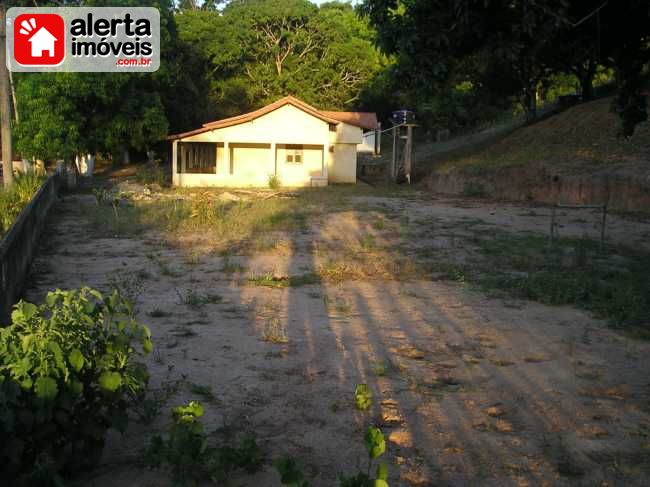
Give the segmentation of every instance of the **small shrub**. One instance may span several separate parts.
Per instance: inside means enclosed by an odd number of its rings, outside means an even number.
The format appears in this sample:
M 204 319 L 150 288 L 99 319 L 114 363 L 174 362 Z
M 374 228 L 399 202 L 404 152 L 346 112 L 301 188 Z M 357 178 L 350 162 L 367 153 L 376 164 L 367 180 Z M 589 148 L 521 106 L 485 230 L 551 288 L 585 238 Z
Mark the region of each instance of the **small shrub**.
M 147 311 L 147 315 L 153 318 L 157 318 L 168 317 L 172 315 L 172 313 L 156 307 L 157 308 L 154 308 L 148 312 Z
M 20 173 L 15 177 L 13 185 L 7 189 L 0 188 L 0 237 L 7 232 L 24 206 L 28 204 L 45 180 L 45 178 L 33 172 Z
M 277 276 L 270 272 L 263 274 L 251 275 L 247 281 L 256 286 L 259 286 L 275 288 L 298 287 L 305 285 L 315 284 L 320 282 L 320 278 L 315 274 L 311 273 L 292 276 L 287 275 Z
M 227 481 L 235 470 L 243 470 L 248 473 L 253 473 L 259 470 L 263 461 L 263 455 L 254 438 L 246 437 L 237 442 L 230 438 L 226 444 L 216 447 L 209 444 L 208 438 L 200 419 L 204 414 L 204 409 L 200 403 L 192 401 L 186 406 L 180 406 L 172 409 L 173 421 L 166 438 L 154 436 L 145 454 L 147 463 L 152 467 L 168 469 L 177 485 L 190 486 L 210 480 L 220 485 Z
M 222 260 L 223 262 L 221 272 L 228 274 L 240 273 L 244 272 L 246 268 L 241 263 L 233 261 L 227 257 Z
M 305 480 L 304 476 L 295 459 L 286 456 L 282 456 L 274 461 L 274 466 L 280 475 L 282 484 L 291 487 L 309 487 L 309 483 Z
M 389 487 L 388 481 L 388 466 L 384 463 L 377 463 L 374 474 L 374 479 L 371 474 L 373 465 L 376 459 L 383 455 L 386 449 L 386 444 L 384 436 L 380 429 L 371 425 L 367 429 L 364 435 L 364 443 L 368 456 L 368 464 L 366 472 L 360 471 L 352 476 L 339 475 L 339 487 Z M 274 465 L 281 477 L 281 484 L 292 487 L 309 487 L 309 485 L 295 460 L 285 456 L 275 460 Z M 373 402 L 370 390 L 366 384 L 359 384 L 355 390 L 355 404 L 359 410 L 368 410 Z
M 372 223 L 372 227 L 377 230 L 383 230 L 385 227 L 385 219 L 383 218 L 376 218 Z
M 184 293 L 178 290 L 176 290 L 179 299 L 179 303 L 195 309 L 201 308 L 207 304 L 215 304 L 221 302 L 223 298 L 217 294 L 202 294 L 188 288 Z
M 211 400 L 215 399 L 215 397 L 210 386 L 196 383 L 192 383 L 190 386 L 190 392 L 197 395 L 201 396 L 206 400 Z
M 112 273 L 108 280 L 109 287 L 118 292 L 121 297 L 128 299 L 134 308 L 137 306 L 140 296 L 144 290 L 144 280 L 140 271 L 132 272 L 119 270 Z
M 144 185 L 157 184 L 162 187 L 165 183 L 166 179 L 165 176 L 165 172 L 160 164 L 156 163 L 148 163 L 138 167 L 135 178 L 139 183 Z
M 46 485 L 59 484 L 62 476 L 94 464 L 100 457 L 107 428 L 114 428 L 123 432 L 128 421 L 127 411 L 148 383 L 147 367 L 137 359 L 153 350 L 149 329 L 134 322 L 132 304 L 115 292 L 106 298 L 96 290 L 85 288 L 80 290 L 50 292 L 41 306 L 22 301 L 17 304 L 12 314 L 12 325 L 0 330 L 0 437 L 4 439 L 0 447 L 0 479 L 15 479 L 15 485 Z
M 281 183 L 280 178 L 276 175 L 270 175 L 268 179 L 268 184 L 269 188 L 276 190 L 280 188 L 281 187 Z
M 91 191 L 95 197 L 97 205 L 99 206 L 113 202 L 114 196 L 112 192 L 103 188 L 95 188 Z
M 367 251 L 372 250 L 375 246 L 375 239 L 373 235 L 371 234 L 365 234 L 359 239 L 359 243 L 361 247 L 361 248 Z

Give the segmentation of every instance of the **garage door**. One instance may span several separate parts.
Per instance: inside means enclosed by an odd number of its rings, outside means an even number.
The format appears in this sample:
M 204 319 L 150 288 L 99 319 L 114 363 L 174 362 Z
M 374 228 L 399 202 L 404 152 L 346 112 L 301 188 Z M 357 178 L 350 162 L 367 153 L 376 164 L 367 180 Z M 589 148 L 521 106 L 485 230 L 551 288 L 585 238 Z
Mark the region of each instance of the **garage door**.
M 230 144 L 231 154 L 232 174 L 238 178 L 250 183 L 247 184 L 263 185 L 267 184 L 269 174 L 273 174 L 274 169 L 270 157 L 270 144 Z

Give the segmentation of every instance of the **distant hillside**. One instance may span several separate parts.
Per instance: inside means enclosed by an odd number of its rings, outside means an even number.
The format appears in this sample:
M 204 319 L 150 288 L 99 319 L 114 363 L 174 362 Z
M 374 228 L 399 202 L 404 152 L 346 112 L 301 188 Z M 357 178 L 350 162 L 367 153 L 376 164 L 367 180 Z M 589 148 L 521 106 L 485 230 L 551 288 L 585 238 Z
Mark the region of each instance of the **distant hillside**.
M 576 106 L 533 125 L 517 129 L 496 141 L 477 147 L 432 156 L 419 164 L 427 173 L 426 182 L 433 191 L 444 193 L 462 193 L 517 200 L 524 199 L 550 203 L 607 203 L 614 209 L 641 211 L 650 211 L 650 123 L 641 124 L 631 142 L 617 138 L 618 116 L 610 112 L 611 97 Z

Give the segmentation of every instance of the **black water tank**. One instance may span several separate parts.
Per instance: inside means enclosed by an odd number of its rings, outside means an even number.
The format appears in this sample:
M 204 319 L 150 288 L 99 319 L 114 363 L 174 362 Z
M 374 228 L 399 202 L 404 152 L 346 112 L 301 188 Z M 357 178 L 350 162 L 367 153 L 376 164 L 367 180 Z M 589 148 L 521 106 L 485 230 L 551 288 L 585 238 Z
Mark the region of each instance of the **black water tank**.
M 392 119 L 395 124 L 411 123 L 415 123 L 415 116 L 414 112 L 410 110 L 403 109 L 401 110 L 397 110 L 392 113 Z

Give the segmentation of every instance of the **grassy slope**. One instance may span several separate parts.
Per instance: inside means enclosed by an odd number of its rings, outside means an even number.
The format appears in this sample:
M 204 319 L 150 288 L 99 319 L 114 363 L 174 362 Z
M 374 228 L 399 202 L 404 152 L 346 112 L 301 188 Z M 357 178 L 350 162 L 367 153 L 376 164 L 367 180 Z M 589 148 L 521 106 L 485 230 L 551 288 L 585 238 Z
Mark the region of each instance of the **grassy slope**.
M 454 168 L 501 168 L 537 164 L 551 166 L 559 173 L 587 173 L 605 170 L 631 175 L 650 174 L 650 123 L 641 124 L 632 140 L 626 141 L 617 138 L 618 116 L 610 112 L 612 98 L 605 98 L 576 106 L 533 125 L 518 129 L 504 137 L 483 147 L 476 147 L 432 157 L 424 163 L 434 171 L 445 173 Z

